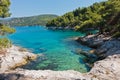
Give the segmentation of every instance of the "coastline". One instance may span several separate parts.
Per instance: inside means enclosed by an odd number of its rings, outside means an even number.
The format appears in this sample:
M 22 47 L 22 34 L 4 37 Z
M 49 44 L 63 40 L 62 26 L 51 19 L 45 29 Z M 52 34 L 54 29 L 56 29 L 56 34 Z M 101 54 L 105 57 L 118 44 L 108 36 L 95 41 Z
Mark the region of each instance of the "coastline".
M 119 54 L 120 49 L 118 48 L 120 48 L 119 43 L 120 42 L 119 39 L 116 39 L 110 38 L 106 40 L 104 36 L 105 41 L 104 39 L 102 43 L 101 42 L 101 47 L 99 44 L 98 47 L 93 49 L 95 50 L 90 52 L 93 54 L 95 53 L 99 58 L 98 57 L 98 61 L 95 62 L 94 65 L 91 70 L 87 73 L 81 73 L 77 71 L 72 70 L 62 71 L 43 70 L 30 70 L 19 68 L 12 70 L 9 68 L 10 69 L 4 72 L 0 72 L 0 79 L 5 80 L 5 79 L 10 80 L 17 80 L 15 79 L 20 80 L 82 80 L 80 79 L 88 80 L 92 80 L 90 79 L 95 80 L 118 80 L 120 79 L 119 75 L 120 77 L 120 65 L 119 67 L 120 59 L 120 52 Z M 93 41 L 97 39 L 101 41 L 102 40 L 97 38 L 93 38 L 94 36 L 93 34 L 92 39 L 94 40 L 92 40 L 91 39 L 90 35 L 89 37 L 87 36 L 83 38 L 76 38 L 78 42 L 83 39 L 84 40 L 86 38 L 91 40 L 91 41 Z M 30 58 L 30 55 L 35 56 L 37 56 L 31 53 L 27 52 L 25 54 L 29 55 Z M 109 49 L 107 49 L 107 52 L 106 52 L 102 50 L 107 48 L 109 47 Z M 35 57 L 31 59 L 28 59 L 28 61 L 31 60 L 33 60 L 37 58 Z M 17 49 L 15 50 L 18 50 L 18 47 L 16 47 Z M 112 52 L 115 50 L 117 52 Z M 114 46 L 109 46 L 109 45 L 113 45 Z M 101 52 L 101 54 L 97 54 L 99 53 Z M 109 56 L 108 54 L 109 51 Z M 96 43 L 98 43 L 97 41 Z M 117 45 L 116 43 L 117 41 Z M 108 47 L 106 47 L 107 45 Z M 94 46 L 94 43 L 93 44 Z M 116 48 L 118 49 L 115 49 Z
M 3 80 L 17 80 L 15 79 L 20 80 L 118 80 L 120 79 L 119 75 L 120 77 L 120 65 L 119 67 L 120 59 L 120 55 L 112 55 L 114 56 L 110 56 L 105 59 L 94 63 L 94 66 L 90 72 L 86 73 L 81 73 L 76 71 L 70 70 L 64 71 L 60 71 L 44 70 L 32 70 L 18 69 L 5 72 L 0 74 L 0 79 Z

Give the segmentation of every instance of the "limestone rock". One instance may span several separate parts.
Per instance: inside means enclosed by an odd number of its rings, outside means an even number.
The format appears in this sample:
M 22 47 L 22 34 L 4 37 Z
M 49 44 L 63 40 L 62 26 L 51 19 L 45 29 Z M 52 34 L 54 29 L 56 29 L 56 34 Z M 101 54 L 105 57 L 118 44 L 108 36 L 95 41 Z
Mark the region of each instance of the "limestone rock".
M 120 54 L 120 41 L 116 39 L 114 40 L 115 39 L 104 42 L 104 44 L 100 47 L 97 49 L 97 54 L 100 55 L 104 54 L 105 57 L 110 56 L 108 55 Z
M 27 64 L 30 60 L 34 60 L 37 56 L 36 55 L 29 52 L 24 51 L 20 52 L 19 49 L 21 48 L 14 46 L 10 47 L 12 48 L 7 49 L 7 53 L 5 55 L 1 55 L 0 60 L 0 71 L 5 71 L 11 69 L 13 69 L 20 66 Z
M 85 37 L 80 37 L 75 41 L 82 43 L 80 44 L 86 45 L 93 48 L 96 48 L 102 45 L 104 41 L 104 39 L 102 35 L 97 36 L 99 35 L 90 35 Z
M 103 60 L 99 61 L 95 63 L 93 68 L 92 69 L 88 74 L 89 75 L 91 75 L 91 78 L 97 78 L 99 80 L 120 80 L 120 55 L 112 55 L 114 56 L 110 56 Z

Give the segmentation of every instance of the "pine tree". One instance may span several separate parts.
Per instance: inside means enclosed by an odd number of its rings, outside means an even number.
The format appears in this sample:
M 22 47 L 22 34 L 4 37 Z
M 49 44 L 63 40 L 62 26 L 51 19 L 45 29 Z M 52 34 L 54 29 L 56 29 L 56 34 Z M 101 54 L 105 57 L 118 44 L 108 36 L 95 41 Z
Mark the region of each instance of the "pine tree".
M 0 41 L 0 49 L 6 48 L 11 46 L 11 41 L 8 39 L 2 36 L 5 35 L 10 34 L 16 31 L 14 29 L 4 25 L 0 23 L 0 38 L 1 36 Z M 2 18 L 9 17 L 11 14 L 9 12 L 10 1 L 8 0 L 0 0 L 0 18 Z

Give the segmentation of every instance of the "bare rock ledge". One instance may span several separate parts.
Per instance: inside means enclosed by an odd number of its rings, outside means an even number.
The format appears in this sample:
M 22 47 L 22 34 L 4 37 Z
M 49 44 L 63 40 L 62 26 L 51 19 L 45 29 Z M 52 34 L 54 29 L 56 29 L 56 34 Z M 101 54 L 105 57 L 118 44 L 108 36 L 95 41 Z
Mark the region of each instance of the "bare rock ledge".
M 7 70 L 14 69 L 17 67 L 19 67 L 28 63 L 28 62 L 37 58 L 37 55 L 34 54 L 27 51 L 23 51 L 21 50 L 25 50 L 19 47 L 13 46 L 10 48 L 8 48 L 5 54 L 0 54 L 0 72 L 3 72 Z

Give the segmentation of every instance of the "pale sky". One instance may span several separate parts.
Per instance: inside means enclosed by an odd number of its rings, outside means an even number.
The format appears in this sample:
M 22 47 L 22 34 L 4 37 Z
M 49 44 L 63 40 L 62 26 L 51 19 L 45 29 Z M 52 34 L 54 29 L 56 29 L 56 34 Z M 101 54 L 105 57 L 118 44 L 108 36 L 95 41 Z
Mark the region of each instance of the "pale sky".
M 11 0 L 10 12 L 12 13 L 11 17 L 15 17 L 30 16 L 44 14 L 49 14 L 64 15 L 62 14 L 66 13 L 70 11 L 74 11 L 73 10 L 79 7 L 84 7 L 89 6 L 96 2 L 106 1 L 104 0 Z

